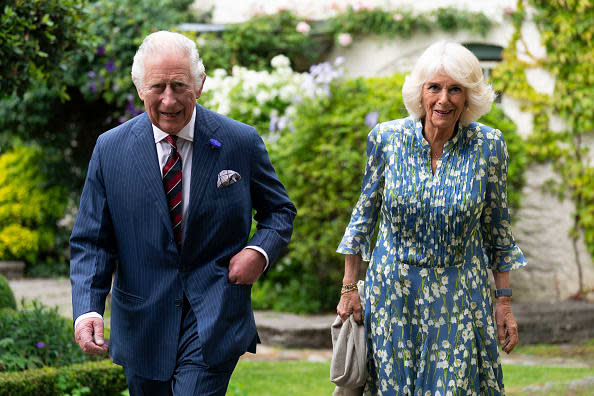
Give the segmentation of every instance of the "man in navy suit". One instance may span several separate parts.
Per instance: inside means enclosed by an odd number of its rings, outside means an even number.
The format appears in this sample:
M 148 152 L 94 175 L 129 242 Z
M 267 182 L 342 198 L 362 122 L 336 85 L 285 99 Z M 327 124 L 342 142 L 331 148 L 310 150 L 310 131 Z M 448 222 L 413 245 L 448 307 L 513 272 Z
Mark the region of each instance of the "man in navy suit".
M 274 171 L 262 140 L 254 128 L 212 112 L 197 104 L 205 79 L 204 69 L 194 42 L 177 33 L 157 32 L 146 37 L 134 58 L 131 76 L 147 112 L 99 136 L 92 155 L 71 240 L 71 275 L 75 338 L 84 352 L 96 354 L 108 351 L 103 339 L 103 315 L 106 297 L 112 287 L 110 352 L 115 362 L 123 366 L 131 395 L 224 395 L 232 372 L 240 356 L 247 351 L 254 352 L 259 340 L 251 307 L 251 286 L 276 259 L 289 241 L 296 211 Z M 253 209 L 258 228 L 250 239 Z

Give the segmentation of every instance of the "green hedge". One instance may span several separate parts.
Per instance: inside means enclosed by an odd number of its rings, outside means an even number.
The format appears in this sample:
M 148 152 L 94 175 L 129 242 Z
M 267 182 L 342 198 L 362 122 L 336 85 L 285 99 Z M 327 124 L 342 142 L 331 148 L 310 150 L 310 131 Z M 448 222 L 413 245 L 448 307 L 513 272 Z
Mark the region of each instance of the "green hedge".
M 270 148 L 270 155 L 280 178 L 298 209 L 293 235 L 287 255 L 272 267 L 265 280 L 256 284 L 253 295 L 254 306 L 258 308 L 298 312 L 333 311 L 339 298 L 339 291 L 344 268 L 344 256 L 335 252 L 347 225 L 353 208 L 360 194 L 360 187 L 366 159 L 366 136 L 376 122 L 382 122 L 407 116 L 401 95 L 404 74 L 388 77 L 347 80 L 333 85 L 331 97 L 305 102 L 299 107 L 294 120 L 295 132 L 284 132 Z M 525 161 L 524 148 L 521 139 L 517 136 L 515 125 L 495 106 L 492 111 L 480 120 L 491 126 L 502 130 L 508 142 L 511 160 L 509 185 L 511 194 L 517 204 L 519 189 L 522 183 L 522 168 Z
M 15 310 L 16 308 L 16 301 L 13 293 L 8 282 L 4 276 L 0 274 L 0 309 L 5 308 L 9 308 Z
M 110 359 L 96 362 L 90 362 L 57 368 L 47 367 L 19 372 L 5 373 L 0 373 L 0 396 L 46 396 L 61 395 L 78 392 L 91 396 L 99 396 L 120 395 L 123 390 L 128 389 L 122 367 L 113 364 Z M 88 392 L 82 389 L 88 386 Z

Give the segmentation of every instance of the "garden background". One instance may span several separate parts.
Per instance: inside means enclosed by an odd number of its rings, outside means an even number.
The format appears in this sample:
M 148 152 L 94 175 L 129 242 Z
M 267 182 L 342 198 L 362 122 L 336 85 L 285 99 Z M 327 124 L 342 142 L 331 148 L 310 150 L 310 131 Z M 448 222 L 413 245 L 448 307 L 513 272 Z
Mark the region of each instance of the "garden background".
M 87 166 L 97 135 L 143 112 L 130 78 L 131 59 L 147 33 L 162 29 L 178 30 L 196 41 L 207 70 L 205 90 L 199 104 L 257 127 L 266 143 L 275 168 L 299 211 L 290 247 L 263 280 L 255 284 L 252 295 L 253 308 L 309 314 L 334 311 L 344 258 L 334 253 L 358 196 L 365 159 L 365 136 L 376 123 L 406 116 L 400 93 L 405 74 L 419 54 L 437 38 L 459 41 L 476 53 L 500 97 L 490 113 L 480 121 L 503 130 L 510 154 L 509 196 L 516 238 L 531 264 L 511 277 L 516 300 L 546 303 L 574 298 L 585 302 L 592 298 L 594 287 L 594 171 L 592 165 L 594 60 L 591 44 L 594 27 L 594 6 L 591 0 L 505 0 L 484 2 L 444 1 L 439 6 L 426 1 L 246 1 L 237 6 L 232 1 L 153 0 L 11 0 L 0 11 L 0 241 L 0 260 L 24 262 L 25 277 L 68 277 L 68 243 Z M 4 380 L 52 394 L 83 392 L 110 393 L 122 391 L 121 372 L 106 362 L 83 363 L 90 374 L 84 376 L 68 366 L 86 360 L 71 342 L 71 322 L 40 304 L 17 306 L 0 295 L 0 335 L 0 371 L 22 373 L 21 377 L 0 377 L 0 390 Z M 237 394 L 256 394 L 244 379 L 231 388 Z M 49 366 L 67 368 L 24 374 L 26 369 Z M 591 347 L 585 345 L 584 359 L 592 362 Z M 18 382 L 32 376 L 41 380 Z

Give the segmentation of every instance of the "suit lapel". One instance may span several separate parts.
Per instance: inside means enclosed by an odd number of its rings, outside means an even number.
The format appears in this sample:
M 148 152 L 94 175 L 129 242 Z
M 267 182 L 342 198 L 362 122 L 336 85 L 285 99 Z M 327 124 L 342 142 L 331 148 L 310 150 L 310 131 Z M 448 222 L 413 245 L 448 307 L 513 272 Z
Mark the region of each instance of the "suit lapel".
M 212 113 L 208 111 L 201 106 L 197 104 L 193 145 L 190 198 L 188 217 L 188 224 L 193 223 L 189 220 L 195 215 L 197 210 L 200 205 L 206 187 L 208 183 L 216 183 L 216 177 L 212 176 L 213 169 L 220 151 L 224 149 L 224 143 L 218 136 L 216 139 L 222 146 L 216 149 L 211 142 L 216 135 L 220 125 Z M 189 235 L 191 230 L 187 229 L 184 235 Z
M 135 144 L 130 147 L 129 152 L 134 164 L 138 170 L 139 176 L 145 186 L 147 192 L 153 196 L 153 200 L 156 204 L 160 216 L 164 222 L 172 239 L 173 237 L 173 232 L 166 199 L 163 187 L 161 173 L 157 156 L 156 147 L 152 130 L 152 126 L 146 113 L 144 113 L 136 124 L 132 129 L 136 139 Z

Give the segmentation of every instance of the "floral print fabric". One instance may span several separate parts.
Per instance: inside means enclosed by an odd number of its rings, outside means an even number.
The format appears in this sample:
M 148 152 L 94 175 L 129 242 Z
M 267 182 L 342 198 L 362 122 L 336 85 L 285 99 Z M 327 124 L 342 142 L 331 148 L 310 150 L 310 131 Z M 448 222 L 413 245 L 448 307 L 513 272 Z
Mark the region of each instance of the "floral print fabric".
M 408 118 L 379 124 L 368 134 L 368 157 L 361 194 L 337 252 L 345 254 L 358 254 L 369 263 L 365 285 L 365 323 L 368 341 L 369 374 L 364 395 L 452 396 L 457 395 L 505 395 L 493 319 L 488 270 L 508 271 L 526 266 L 526 260 L 513 239 L 506 199 L 507 151 L 501 131 L 474 122 L 467 126 L 458 126 L 455 135 L 446 143 L 434 175 L 431 169 L 430 146 L 422 135 L 422 121 Z M 372 253 L 370 245 L 378 217 L 380 221 L 377 241 Z

